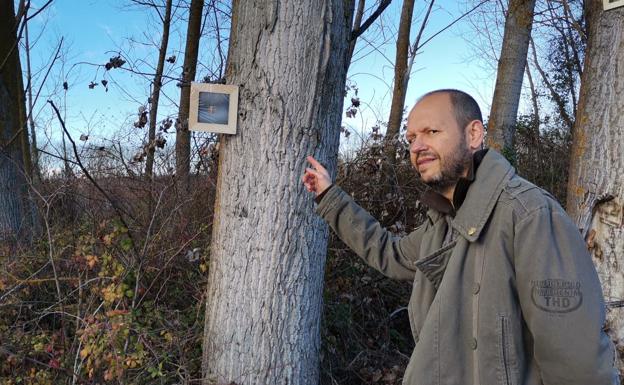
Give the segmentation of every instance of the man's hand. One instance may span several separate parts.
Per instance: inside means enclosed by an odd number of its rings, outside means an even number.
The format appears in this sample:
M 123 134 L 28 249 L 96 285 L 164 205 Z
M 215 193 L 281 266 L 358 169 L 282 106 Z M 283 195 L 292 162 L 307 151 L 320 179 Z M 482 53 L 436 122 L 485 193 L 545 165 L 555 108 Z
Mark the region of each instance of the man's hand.
M 328 188 L 332 183 L 328 171 L 315 159 L 311 155 L 306 158 L 313 168 L 306 168 L 304 175 L 302 177 L 302 181 L 306 188 L 310 192 L 314 192 L 318 196 Z

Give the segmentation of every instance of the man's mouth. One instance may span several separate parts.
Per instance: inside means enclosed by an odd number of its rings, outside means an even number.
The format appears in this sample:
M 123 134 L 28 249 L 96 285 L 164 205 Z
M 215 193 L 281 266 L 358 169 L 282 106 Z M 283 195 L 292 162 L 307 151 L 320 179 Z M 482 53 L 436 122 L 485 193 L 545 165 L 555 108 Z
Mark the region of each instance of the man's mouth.
M 436 158 L 432 156 L 422 156 L 424 157 L 419 157 L 417 160 L 417 166 L 419 167 L 424 166 L 436 160 Z

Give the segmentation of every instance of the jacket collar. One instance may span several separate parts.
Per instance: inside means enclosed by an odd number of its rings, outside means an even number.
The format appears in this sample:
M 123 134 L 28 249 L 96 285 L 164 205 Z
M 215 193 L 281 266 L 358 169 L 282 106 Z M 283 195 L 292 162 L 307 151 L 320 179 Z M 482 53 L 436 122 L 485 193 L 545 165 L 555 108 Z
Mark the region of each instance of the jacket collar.
M 486 149 L 475 152 L 469 165 L 467 176 L 460 178 L 455 187 L 452 203 L 440 193 L 428 187 L 423 193 L 420 199 L 421 202 L 430 208 L 444 215 L 449 215 L 455 218 L 456 211 L 460 208 L 466 197 L 467 191 L 474 180 L 476 171 L 488 150 Z
M 470 186 L 466 194 L 466 198 L 451 223 L 454 228 L 465 238 L 471 242 L 476 241 L 488 220 L 497 202 L 498 198 L 509 180 L 515 173 L 514 169 L 506 159 L 499 153 L 491 149 L 489 149 L 476 172 L 475 180 Z
M 515 171 L 506 159 L 499 153 L 490 148 L 485 154 L 478 166 L 474 175 L 474 181 L 470 181 L 464 199 L 451 222 L 452 226 L 465 238 L 471 242 L 476 241 L 488 220 L 500 194 L 510 178 L 514 175 Z M 434 223 L 444 215 L 452 214 L 448 212 L 436 210 L 441 205 L 435 204 L 429 205 L 430 202 L 424 202 L 433 208 L 428 211 L 429 219 Z M 428 196 L 427 200 L 432 199 Z M 447 201 L 448 206 L 451 203 Z

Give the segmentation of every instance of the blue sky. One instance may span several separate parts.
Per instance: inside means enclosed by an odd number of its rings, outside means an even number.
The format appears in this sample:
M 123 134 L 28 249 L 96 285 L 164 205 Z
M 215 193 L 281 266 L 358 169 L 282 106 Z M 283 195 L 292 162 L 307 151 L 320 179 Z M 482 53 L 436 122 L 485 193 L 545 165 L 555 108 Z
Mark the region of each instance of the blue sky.
M 455 88 L 468 92 L 476 98 L 482 108 L 484 116 L 488 116 L 495 82 L 495 75 L 492 70 L 484 69 L 484 64 L 465 39 L 475 33 L 467 19 L 463 19 L 439 35 L 424 46 L 415 59 L 406 97 L 406 108 L 412 105 L 419 96 L 431 90 L 442 88 Z M 349 79 L 357 84 L 360 90 L 359 95 L 364 105 L 363 116 L 358 119 L 345 119 L 344 123 L 356 130 L 360 127 L 370 127 L 375 124 L 377 119 L 387 120 L 391 101 L 393 70 L 392 63 L 395 53 L 394 40 L 379 50 L 373 50 L 369 48 L 360 48 L 363 52 L 355 55 L 355 62 L 351 65 Z M 470 8 L 461 1 L 436 1 L 421 41 L 425 40 L 448 25 Z M 412 28 L 412 42 L 414 41 L 421 24 L 426 6 L 425 1 L 417 1 Z M 386 26 L 399 19 L 402 2 L 394 1 L 387 10 L 383 22 Z M 364 36 L 369 40 L 376 36 Z M 386 28 L 397 29 L 398 25 Z M 361 41 L 358 47 L 366 46 Z M 366 111 L 367 104 L 371 111 Z
M 104 64 L 119 51 L 134 58 L 136 67 L 146 70 L 155 62 L 161 33 L 155 14 L 134 6 L 123 0 L 54 0 L 49 9 L 31 23 L 31 40 L 36 37 L 38 29 L 46 28 L 33 49 L 33 69 L 45 68 L 60 38 L 64 38 L 64 59 L 58 61 L 43 92 L 48 94 L 40 99 L 35 110 L 38 118 L 43 119 L 50 110 L 44 103 L 48 97 L 65 107 L 68 124 L 74 134 L 89 133 L 94 137 L 106 138 L 110 132 L 130 131 L 138 107 L 147 101 L 149 82 L 145 77 L 118 70 L 107 72 L 91 64 Z M 464 19 L 428 43 L 416 58 L 408 90 L 406 104 L 411 105 L 419 95 L 436 88 L 458 88 L 475 95 L 487 117 L 495 80 L 493 71 L 484 70 L 483 61 L 476 58 L 466 40 L 473 27 Z M 353 129 L 366 131 L 380 120 L 386 120 L 390 106 L 393 72 L 392 63 L 386 59 L 394 60 L 394 39 L 402 2 L 395 0 L 386 11 L 382 19 L 365 34 L 358 44 L 349 75 L 349 81 L 357 84 L 363 109 L 356 119 L 345 119 L 344 123 Z M 427 38 L 451 22 L 470 7 L 462 1 L 437 0 L 423 38 Z M 178 76 L 182 62 L 182 44 L 186 23 L 178 22 L 171 32 L 168 54 L 178 56 L 175 64 L 167 64 L 166 70 L 174 77 Z M 179 98 L 179 91 L 172 81 L 165 86 L 165 97 L 161 97 L 159 119 L 175 112 L 174 104 Z M 412 34 L 414 38 L 424 14 L 426 1 L 417 1 Z M 54 137 L 55 125 L 50 119 L 42 125 L 50 131 L 47 135 Z M 61 77 L 70 83 L 67 95 L 62 91 Z M 206 49 L 200 61 L 214 59 L 207 56 L 210 49 Z M 107 93 L 101 83 L 102 79 L 109 81 Z M 88 84 L 92 81 L 100 84 L 89 90 Z M 200 66 L 199 73 L 200 77 L 206 74 Z M 379 44 L 385 37 L 387 44 Z M 204 48 L 211 43 L 204 41 Z

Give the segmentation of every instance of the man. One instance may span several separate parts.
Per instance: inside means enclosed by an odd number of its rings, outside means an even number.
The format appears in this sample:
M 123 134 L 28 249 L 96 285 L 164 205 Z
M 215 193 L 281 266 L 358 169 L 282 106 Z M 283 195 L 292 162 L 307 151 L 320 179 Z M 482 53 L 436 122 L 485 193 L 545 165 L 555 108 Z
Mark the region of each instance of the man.
M 389 277 L 414 282 L 408 309 L 411 327 L 416 344 L 403 379 L 405 385 L 492 385 L 496 384 L 541 385 L 613 385 L 618 383 L 613 345 L 604 331 L 605 307 L 597 274 L 579 232 L 560 206 L 548 193 L 517 176 L 511 165 L 495 150 L 482 150 L 484 131 L 480 110 L 472 97 L 458 90 L 439 90 L 428 93 L 417 102 L 408 116 L 407 131 L 411 162 L 430 189 L 420 199 L 430 207 L 424 224 L 404 238 L 396 239 L 336 185 L 332 185 L 328 172 L 313 157 L 307 157 L 314 168 L 308 168 L 302 178 L 307 189 L 317 195 L 317 211 L 330 225 L 342 240 L 370 265 Z

